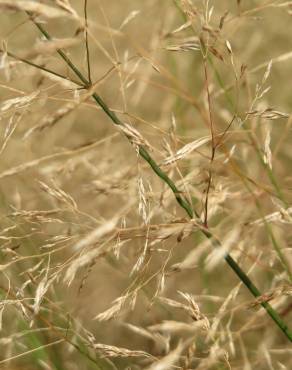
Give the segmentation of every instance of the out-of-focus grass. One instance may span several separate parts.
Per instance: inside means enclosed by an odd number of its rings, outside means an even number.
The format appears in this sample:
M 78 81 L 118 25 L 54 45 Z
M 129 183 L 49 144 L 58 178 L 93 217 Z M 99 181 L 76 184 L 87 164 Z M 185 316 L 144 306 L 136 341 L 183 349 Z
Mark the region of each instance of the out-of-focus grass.
M 54 51 L 54 43 L 46 44 L 23 10 L 25 1 L 4 6 L 0 4 L 0 35 L 2 43 L 0 78 L 1 150 L 0 174 L 1 208 L 1 312 L 0 367 L 28 369 L 169 369 L 175 366 L 184 369 L 250 369 L 282 369 L 291 367 L 290 343 L 243 287 L 224 262 L 222 251 L 213 249 L 178 207 L 171 192 L 137 155 L 136 151 L 90 98 L 82 101 L 85 92 L 70 82 L 56 78 L 5 54 L 5 50 L 70 78 L 76 78 Z M 291 214 L 291 150 L 291 93 L 290 89 L 291 63 L 291 3 L 280 1 L 156 1 L 88 1 L 88 33 L 92 82 L 100 80 L 96 90 L 123 122 L 135 128 L 150 145 L 151 154 L 175 182 L 203 219 L 210 172 L 211 176 L 208 205 L 208 227 L 262 291 L 264 300 L 270 300 L 285 322 L 291 322 Z M 50 17 L 51 7 L 37 18 L 56 40 L 56 45 L 70 45 L 64 49 L 85 76 L 87 72 L 83 1 L 46 1 L 39 4 L 67 10 L 61 17 Z M 210 135 L 209 113 L 213 118 L 216 140 L 221 140 L 210 168 L 210 142 L 188 151 L 185 145 Z M 205 76 L 201 49 L 208 50 L 207 66 L 208 82 Z M 235 113 L 236 117 L 222 140 L 220 138 Z M 206 91 L 208 85 L 211 103 L 209 107 Z M 255 101 L 257 84 L 261 89 Z M 162 165 L 167 157 L 172 164 Z

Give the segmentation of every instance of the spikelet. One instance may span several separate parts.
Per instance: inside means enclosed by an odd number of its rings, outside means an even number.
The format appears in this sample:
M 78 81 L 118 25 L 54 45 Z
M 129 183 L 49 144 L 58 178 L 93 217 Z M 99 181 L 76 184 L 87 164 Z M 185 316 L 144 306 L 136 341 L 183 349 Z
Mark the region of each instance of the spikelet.
M 35 1 L 27 0 L 0 0 L 0 8 L 4 8 L 13 10 L 30 12 L 38 16 L 42 16 L 46 18 L 52 18 L 67 17 L 71 14 L 61 9 L 40 3 Z
M 184 158 L 194 151 L 195 150 L 207 143 L 212 139 L 208 136 L 209 137 L 204 137 L 187 144 L 180 149 L 175 154 L 170 156 L 164 160 L 162 164 L 165 165 L 169 165 L 179 160 Z
M 281 207 L 280 211 L 277 211 L 269 214 L 263 217 L 249 223 L 251 225 L 265 225 L 263 224 L 267 222 L 270 223 L 284 223 L 291 224 L 292 222 L 292 207 L 285 209 Z
M 58 275 L 56 274 L 51 277 L 50 278 L 48 274 L 49 268 L 50 260 L 49 258 L 48 266 L 46 270 L 45 275 L 37 287 L 33 306 L 33 311 L 35 315 L 39 312 L 41 304 L 42 301 L 49 288 L 56 279 Z
M 93 348 L 103 357 L 107 358 L 108 357 L 112 358 L 113 357 L 129 358 L 138 357 L 142 357 L 151 358 L 152 356 L 146 352 L 137 350 L 135 351 L 124 348 L 109 345 L 101 344 L 93 344 Z
M 57 5 L 62 9 L 66 11 L 67 13 L 71 14 L 74 18 L 78 18 L 78 14 L 75 10 L 71 5 L 69 0 L 55 0 Z
M 140 11 L 138 10 L 134 10 L 129 13 L 129 14 L 124 20 L 121 25 L 120 24 L 119 30 L 121 30 L 129 23 L 140 14 Z
M 145 148 L 151 149 L 151 146 L 146 139 L 145 140 L 141 134 L 140 134 L 138 130 L 137 130 L 132 126 L 126 123 L 122 123 L 124 124 L 118 126 L 119 129 L 123 132 L 133 145 L 137 147 L 142 146 L 147 147 Z
M 178 361 L 182 352 L 183 351 L 185 346 L 184 343 L 180 342 L 177 347 L 159 360 L 155 362 L 150 366 L 145 369 L 148 370 L 168 370 L 171 368 L 173 368 Z
M 101 313 L 97 315 L 96 315 L 94 319 L 102 322 L 103 321 L 108 321 L 113 319 L 117 317 L 121 312 L 121 311 L 124 307 L 128 298 L 128 295 L 124 295 L 114 300 L 113 305 L 108 309 Z
M 48 186 L 48 185 L 41 181 L 39 181 L 40 188 L 45 192 L 54 198 L 63 203 L 69 207 L 74 209 L 77 210 L 78 208 L 76 203 L 74 199 L 67 193 L 56 185 L 57 184 L 52 183 L 52 186 Z
M 88 265 L 104 254 L 108 249 L 112 248 L 112 246 L 106 243 L 94 248 L 90 250 L 86 249 L 89 247 L 100 241 L 101 238 L 108 234 L 115 229 L 118 220 L 115 217 L 114 219 L 97 228 L 83 238 L 78 241 L 74 246 L 74 250 L 80 251 L 81 249 L 81 254 L 71 263 L 65 274 L 64 281 L 69 285 L 71 284 L 78 270 L 83 267 Z
M 4 135 L 3 141 L 2 145 L 0 149 L 0 155 L 3 153 L 7 145 L 9 140 L 13 134 L 16 129 L 18 125 L 21 120 L 22 116 L 17 114 L 12 116 L 9 119 L 8 124 L 5 130 Z
M 272 154 L 270 146 L 271 142 L 271 129 L 269 128 L 267 128 L 267 131 L 264 146 L 264 154 L 263 159 L 266 164 L 272 169 Z
M 0 107 L 0 111 L 2 112 L 6 112 L 11 109 L 14 108 L 14 109 L 25 108 L 34 100 L 35 100 L 38 95 L 39 95 L 40 91 L 36 91 L 32 93 L 31 94 L 22 96 L 15 98 L 9 99 L 3 102 Z
M 187 40 L 185 41 L 181 41 L 181 42 L 177 44 L 171 45 L 165 47 L 165 50 L 177 52 L 197 51 L 200 51 L 200 44 L 196 41 Z
M 168 32 L 165 36 L 165 37 L 169 37 L 174 35 L 190 27 L 192 23 L 189 21 L 188 21 L 184 23 L 183 24 L 172 31 Z
M 289 114 L 275 110 L 272 108 L 267 108 L 263 110 L 255 110 L 247 112 L 246 114 L 249 116 L 259 117 L 267 120 L 271 120 L 284 119 L 289 118 Z M 261 98 L 264 95 L 260 95 Z M 265 89 L 264 92 L 267 92 Z
M 153 332 L 142 327 L 139 327 L 135 325 L 127 323 L 123 323 L 121 324 L 132 332 L 141 336 L 151 341 L 155 344 L 156 348 L 156 350 L 160 353 L 168 353 L 169 351 L 169 346 L 170 336 L 168 335 L 163 335 L 159 333 Z
M 139 213 L 141 216 L 145 224 L 145 226 L 148 222 L 148 215 L 147 217 L 148 211 L 148 206 L 146 198 L 146 194 L 144 185 L 142 177 L 140 176 L 138 179 L 138 185 L 139 203 Z
M 189 313 L 193 320 L 198 321 L 203 320 L 205 329 L 208 330 L 210 326 L 209 322 L 206 316 L 202 314 L 198 305 L 195 301 L 194 297 L 191 294 L 180 292 L 179 293 L 188 303 L 187 309 Z
M 187 334 L 192 335 L 199 332 L 201 329 L 201 333 L 204 329 L 205 332 L 205 323 L 202 321 L 198 321 L 190 323 L 180 322 L 182 321 L 168 320 L 163 320 L 162 322 L 154 325 L 149 326 L 148 329 L 152 331 L 157 332 L 167 333 L 171 335 L 183 334 L 183 333 Z

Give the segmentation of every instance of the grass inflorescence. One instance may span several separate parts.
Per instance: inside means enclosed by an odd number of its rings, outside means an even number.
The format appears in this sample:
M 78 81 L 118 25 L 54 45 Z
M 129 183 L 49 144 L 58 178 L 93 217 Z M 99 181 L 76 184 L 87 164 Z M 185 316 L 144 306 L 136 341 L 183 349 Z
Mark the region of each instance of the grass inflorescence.
M 131 0 L 120 4 L 86 1 L 1 1 L 1 103 L 2 139 L 0 153 L 2 157 L 1 180 L 1 329 L 2 333 L 0 365 L 25 368 L 144 369 L 287 368 L 292 364 L 289 356 L 292 334 L 287 324 L 291 315 L 291 283 L 292 275 L 290 239 L 291 209 L 290 205 L 289 148 L 291 117 L 289 110 L 289 90 L 282 85 L 291 55 L 286 44 L 292 3 L 278 1 L 261 4 L 202 0 L 149 1 L 138 5 Z M 276 30 L 271 26 L 276 22 L 282 22 Z

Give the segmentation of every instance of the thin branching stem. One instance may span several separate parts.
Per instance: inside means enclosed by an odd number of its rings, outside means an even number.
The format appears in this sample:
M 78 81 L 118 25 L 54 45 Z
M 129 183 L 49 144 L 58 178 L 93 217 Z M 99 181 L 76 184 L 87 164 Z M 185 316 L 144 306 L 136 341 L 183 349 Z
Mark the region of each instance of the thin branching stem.
M 205 200 L 204 209 L 204 224 L 207 228 L 208 224 L 208 212 L 209 196 L 212 182 L 213 178 L 213 164 L 215 156 L 216 149 L 217 148 L 213 147 L 211 149 L 211 155 L 209 167 L 208 176 L 208 180 L 207 184 Z
M 85 41 L 86 53 L 87 71 L 88 79 L 90 84 L 92 84 L 91 73 L 90 54 L 88 38 L 88 15 L 87 13 L 88 1 L 86 0 L 84 2 L 84 8 L 85 26 Z
M 213 171 L 212 173 L 214 158 L 215 160 L 216 147 L 215 138 L 214 125 L 212 113 L 211 100 L 209 85 L 209 82 L 207 66 L 207 58 L 204 57 L 203 63 L 204 65 L 205 82 L 208 104 L 209 120 L 210 124 L 211 140 L 211 155 L 208 174 L 208 179 L 205 200 L 204 209 L 205 213 L 204 218 L 204 224 L 207 228 L 208 224 L 208 211 L 209 195 L 211 187 L 213 176 Z
M 76 80 L 65 76 L 54 71 L 50 69 L 32 62 L 26 59 L 16 55 L 14 53 L 7 51 L 2 50 L 4 49 L 0 49 L 0 53 L 5 53 L 10 57 L 14 59 L 22 62 L 33 67 L 43 71 L 49 74 L 51 74 L 59 78 L 73 83 L 79 86 L 83 87 L 85 85 L 79 81 Z

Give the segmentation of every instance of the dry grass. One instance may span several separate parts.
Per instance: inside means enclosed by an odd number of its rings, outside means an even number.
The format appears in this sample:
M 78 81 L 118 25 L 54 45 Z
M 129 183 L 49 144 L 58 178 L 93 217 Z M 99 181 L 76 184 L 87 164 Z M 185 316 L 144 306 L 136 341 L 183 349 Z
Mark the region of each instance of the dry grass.
M 0 369 L 133 369 L 163 370 L 176 369 L 291 369 L 291 335 L 269 318 L 267 302 L 278 312 L 281 322 L 289 325 L 292 316 L 291 175 L 291 23 L 292 1 L 167 0 L 123 1 L 83 0 L 12 1 L 0 0 L 0 110 L 1 126 L 0 149 L 1 241 L 0 284 Z M 252 296 L 245 285 L 228 266 L 230 254 L 261 292 Z M 51 38 L 47 40 L 40 32 L 44 26 Z

